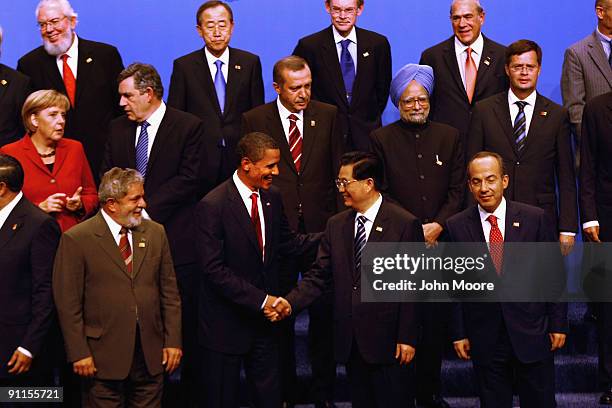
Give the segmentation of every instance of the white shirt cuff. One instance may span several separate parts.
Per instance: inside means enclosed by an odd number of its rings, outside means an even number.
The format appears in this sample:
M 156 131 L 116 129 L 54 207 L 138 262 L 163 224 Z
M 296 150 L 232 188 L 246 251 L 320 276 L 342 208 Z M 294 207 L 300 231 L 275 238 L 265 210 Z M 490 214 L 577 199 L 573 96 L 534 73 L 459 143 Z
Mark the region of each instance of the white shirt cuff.
M 24 348 L 19 346 L 17 349 L 20 352 L 30 358 L 33 358 L 33 354 L 32 356 L 31 352 Z
M 572 232 L 560 232 L 560 235 L 571 236 L 573 237 L 576 236 L 576 233 Z
M 262 304 L 260 308 L 262 310 L 263 310 L 266 304 L 268 299 L 268 295 L 266 295 Z
M 582 226 L 583 230 L 591 227 L 598 227 L 600 226 L 598 221 L 597 220 L 593 220 L 593 221 L 584 222 Z

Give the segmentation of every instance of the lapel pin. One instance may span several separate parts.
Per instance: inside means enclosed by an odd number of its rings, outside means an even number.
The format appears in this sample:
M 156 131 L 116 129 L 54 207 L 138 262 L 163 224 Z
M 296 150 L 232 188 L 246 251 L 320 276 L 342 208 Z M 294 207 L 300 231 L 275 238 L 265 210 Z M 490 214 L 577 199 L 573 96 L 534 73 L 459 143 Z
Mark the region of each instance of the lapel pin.
M 513 227 L 520 227 L 520 223 L 518 222 L 513 222 Z
M 540 114 L 540 116 L 545 117 L 549 114 L 548 113 L 547 111 L 542 111 L 538 114 Z
M 382 232 L 383 230 L 383 228 L 379 226 L 377 226 L 376 229 L 377 232 Z
M 145 248 L 146 246 L 145 242 L 140 242 L 138 245 L 139 248 Z
M 367 52 L 367 51 L 363 53 L 363 57 L 366 58 L 370 55 L 369 52 Z
M 266 202 L 266 206 L 270 206 L 270 202 Z
M 439 160 L 439 156 L 437 154 L 436 157 L 436 162 L 435 162 L 438 166 L 442 166 L 443 162 Z
M 6 86 L 8 82 L 6 80 L 2 79 L 0 82 L 3 86 Z
M 15 231 L 17 230 L 18 226 L 18 224 L 14 224 L 12 227 L 12 230 Z
M 235 65 L 235 69 L 237 70 L 241 70 L 241 66 L 239 65 Z
M 88 63 L 88 64 L 94 61 L 93 60 L 90 56 L 89 58 L 86 59 L 86 63 Z
M 485 61 L 484 62 L 485 65 L 489 66 L 490 64 L 490 57 L 486 57 Z
M 315 127 L 316 126 L 316 122 L 315 120 L 311 120 L 310 125 L 311 127 Z

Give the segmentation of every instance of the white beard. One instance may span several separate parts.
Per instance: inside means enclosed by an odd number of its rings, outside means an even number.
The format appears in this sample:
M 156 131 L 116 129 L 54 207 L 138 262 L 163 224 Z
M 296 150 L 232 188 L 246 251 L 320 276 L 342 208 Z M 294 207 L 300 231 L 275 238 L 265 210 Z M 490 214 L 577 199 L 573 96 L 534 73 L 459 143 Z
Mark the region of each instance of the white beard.
M 73 34 L 72 30 L 68 30 L 62 34 L 58 42 L 54 44 L 51 43 L 47 40 L 43 39 L 43 46 L 46 52 L 50 55 L 55 56 L 59 56 L 65 54 L 68 50 L 72 44 L 73 38 Z

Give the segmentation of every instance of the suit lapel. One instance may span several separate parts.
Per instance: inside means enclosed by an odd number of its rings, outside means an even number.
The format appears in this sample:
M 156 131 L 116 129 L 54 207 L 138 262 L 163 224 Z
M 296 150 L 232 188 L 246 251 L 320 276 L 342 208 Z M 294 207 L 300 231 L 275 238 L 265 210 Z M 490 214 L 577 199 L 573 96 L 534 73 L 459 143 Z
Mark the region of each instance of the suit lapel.
M 347 107 L 348 104 L 344 82 L 342 75 L 339 59 L 338 60 L 337 46 L 335 44 L 331 25 L 326 32 L 326 38 L 321 47 L 321 51 L 325 66 L 328 71 L 331 80 L 335 85 L 336 90 L 339 96 L 338 100 L 343 102 Z M 359 51 L 360 42 L 358 38 L 358 53 Z M 359 73 L 359 68 L 356 72 Z
M 297 174 L 297 170 L 294 163 L 288 144 L 284 129 L 281 120 L 276 101 L 274 101 L 268 104 L 267 120 L 266 121 L 268 134 L 272 136 L 280 147 L 281 155 L 282 159 L 285 160 L 288 166 L 293 172 Z
M 361 29 L 356 28 L 357 43 L 356 68 L 356 75 L 352 91 L 351 105 L 356 105 L 356 103 L 360 101 L 357 100 L 360 94 L 359 90 L 363 85 L 361 83 L 372 80 L 372 72 L 366 69 L 371 64 L 367 64 L 369 59 L 374 58 L 373 51 L 367 37 L 362 34 Z M 344 84 L 343 79 L 341 84 Z
M 13 209 L 5 221 L 3 225 L 0 229 L 0 250 L 10 242 L 12 238 L 16 236 L 23 225 L 27 220 L 27 215 L 24 209 L 24 203 L 25 197 L 22 197 L 17 204 Z
M 147 253 L 149 247 L 148 242 L 148 238 L 147 229 L 144 223 L 132 230 L 132 257 L 132 261 L 133 277 L 135 278 L 140 270 Z
M 0 64 L 0 101 L 4 98 L 7 93 L 7 90 L 10 85 L 10 79 L 7 74 L 8 71 L 4 65 Z
M 126 161 L 129 165 L 129 167 L 135 169 L 136 167 L 136 147 L 135 149 L 137 123 L 132 121 L 125 118 L 126 127 L 124 128 L 125 134 L 123 137 L 124 145 L 124 151 L 127 156 L 127 160 Z
M 164 147 L 167 141 L 171 139 L 172 129 L 174 125 L 174 121 L 172 117 L 172 113 L 170 111 L 171 107 L 166 107 L 166 111 L 163 117 L 153 143 L 148 161 L 147 162 L 147 174 L 150 174 L 152 168 L 157 158 L 163 150 Z M 135 157 L 135 147 L 134 149 L 134 159 Z M 134 146 L 134 143 L 131 144 Z
M 473 222 L 466 223 L 466 227 L 470 236 L 472 242 L 486 242 L 486 241 L 482 227 L 479 210 L 477 205 L 474 205 L 470 214 L 470 218 Z
M 44 58 L 41 59 L 41 63 L 44 67 L 40 71 L 44 73 L 42 74 L 47 77 L 48 82 L 52 84 L 52 87 L 62 93 L 66 94 L 66 89 L 62 77 L 58 68 L 56 57 L 49 55 L 43 50 Z
M 304 112 L 303 117 L 304 121 L 303 126 L 303 142 L 301 162 L 301 171 L 303 172 L 306 167 L 311 152 L 313 147 L 317 143 L 316 140 L 318 133 L 317 129 L 316 110 L 312 106 L 312 102 Z
M 67 155 L 67 151 L 66 144 L 62 142 L 64 140 L 60 140 L 56 148 L 55 162 L 53 166 L 52 176 L 56 176 L 64 163 L 66 159 Z
M 499 96 L 494 106 L 494 111 L 497 119 L 501 128 L 505 134 L 509 143 L 511 149 L 517 156 L 516 144 L 513 138 L 513 128 L 511 123 L 511 119 L 509 107 L 507 100 L 507 91 Z
M 521 242 L 520 235 L 521 216 L 520 209 L 516 208 L 510 200 L 506 200 L 507 206 L 506 212 L 505 229 L 505 233 L 504 242 Z
M 484 92 L 484 85 L 487 79 L 490 75 L 492 70 L 491 65 L 495 64 L 493 51 L 488 39 L 483 35 L 484 44 L 482 53 L 478 69 L 477 74 L 476 86 L 474 94 L 474 99 L 478 100 L 481 93 Z
M 260 198 L 262 207 L 265 229 L 264 233 L 265 235 L 264 260 L 264 265 L 270 261 L 272 255 L 271 250 L 267 250 L 267 248 L 273 249 L 272 240 L 273 240 L 272 233 L 273 228 L 272 226 L 273 218 L 273 214 L 269 197 L 268 193 L 264 190 L 260 190 Z
M 33 163 L 37 167 L 45 173 L 51 176 L 51 173 L 46 165 L 42 161 L 36 149 L 36 148 L 31 140 L 30 136 L 27 135 L 22 138 L 20 142 L 25 153 L 29 161 Z M 55 165 L 54 168 L 55 171 Z
M 98 245 L 103 251 L 123 272 L 127 276 L 131 279 L 131 277 L 128 272 L 118 246 L 100 211 L 95 217 L 94 234 L 98 239 Z
M 590 57 L 593 61 L 595 65 L 601 72 L 603 76 L 607 81 L 612 88 L 612 69 L 609 63 L 602 46 L 597 36 L 597 32 L 594 32 L 591 41 L 588 45 L 589 48 L 588 51 Z
M 529 131 L 525 140 L 525 145 L 521 153 L 528 151 L 530 144 L 533 144 L 533 140 L 538 137 L 538 135 L 543 127 L 545 127 L 547 118 L 547 108 L 549 104 L 544 98 L 537 94 L 536 101 L 529 129 Z
M 75 107 L 79 107 L 79 101 L 84 89 L 93 81 L 92 70 L 93 65 L 99 61 L 95 61 L 90 49 L 89 44 L 86 40 L 79 38 L 78 51 L 78 60 L 76 86 Z
M 260 253 L 260 249 L 257 237 L 248 211 L 245 206 L 244 202 L 240 196 L 237 188 L 234 184 L 233 180 L 229 179 L 227 182 L 227 190 L 229 199 L 230 207 L 234 216 L 243 230 L 245 234 L 257 252 Z M 266 224 L 266 230 L 271 229 Z M 264 205 L 262 197 L 262 206 Z M 266 221 L 271 218 L 267 217 Z M 267 234 L 265 238 L 269 238 Z
M 208 95 L 209 100 L 211 100 L 217 114 L 220 118 L 222 116 L 221 113 L 216 92 L 213 81 L 211 72 L 207 61 L 205 52 L 205 48 L 203 47 L 200 52 L 200 58 L 198 58 L 196 68 L 198 76 L 201 78 L 201 83 L 203 84 L 205 93 Z M 231 51 L 230 53 L 230 60 L 231 58 Z M 229 84 L 229 77 L 227 81 Z
M 352 210 L 349 215 L 345 219 L 344 224 L 342 227 L 342 238 L 345 245 L 347 264 L 350 268 L 353 281 L 359 281 L 359 273 L 355 269 L 354 256 L 355 258 L 354 250 L 355 228 L 354 226 L 356 213 Z
M 454 37 L 451 37 L 446 43 L 443 56 L 445 62 L 451 75 L 455 81 L 456 84 L 466 101 L 468 100 L 466 91 L 462 81 L 455 51 L 454 44 Z
M 230 46 L 229 50 L 228 73 L 228 77 L 226 81 L 226 96 L 223 116 L 226 116 L 231 109 L 239 92 L 243 80 L 242 67 L 241 62 L 237 55 L 233 51 Z

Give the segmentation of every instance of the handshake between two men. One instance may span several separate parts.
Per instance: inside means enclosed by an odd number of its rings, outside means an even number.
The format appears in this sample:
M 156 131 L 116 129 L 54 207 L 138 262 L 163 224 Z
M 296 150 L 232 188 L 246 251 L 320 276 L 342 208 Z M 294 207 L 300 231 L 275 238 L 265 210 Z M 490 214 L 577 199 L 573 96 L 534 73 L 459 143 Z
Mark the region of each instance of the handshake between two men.
M 286 318 L 292 314 L 292 308 L 289 302 L 285 299 L 281 297 L 276 297 L 268 294 L 263 310 L 265 316 L 269 321 L 273 322 L 277 322 L 282 320 Z

